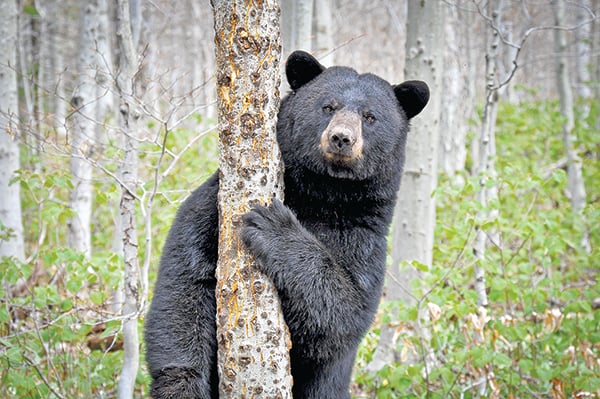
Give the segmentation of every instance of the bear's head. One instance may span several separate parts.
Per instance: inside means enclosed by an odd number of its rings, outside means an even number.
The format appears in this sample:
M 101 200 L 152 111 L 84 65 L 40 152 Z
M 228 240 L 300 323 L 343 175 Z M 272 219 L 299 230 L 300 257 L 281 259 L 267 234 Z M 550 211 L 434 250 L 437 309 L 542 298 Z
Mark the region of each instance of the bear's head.
M 318 175 L 325 175 L 336 179 L 363 180 L 376 176 L 397 174 L 401 171 L 404 161 L 405 144 L 410 119 L 422 111 L 429 99 L 428 85 L 420 81 L 408 81 L 395 86 L 372 74 L 358 74 L 355 70 L 345 67 L 324 67 L 311 55 L 301 50 L 290 54 L 286 64 L 286 74 L 292 92 L 281 103 L 278 126 L 278 140 L 286 167 L 297 169 L 304 168 Z

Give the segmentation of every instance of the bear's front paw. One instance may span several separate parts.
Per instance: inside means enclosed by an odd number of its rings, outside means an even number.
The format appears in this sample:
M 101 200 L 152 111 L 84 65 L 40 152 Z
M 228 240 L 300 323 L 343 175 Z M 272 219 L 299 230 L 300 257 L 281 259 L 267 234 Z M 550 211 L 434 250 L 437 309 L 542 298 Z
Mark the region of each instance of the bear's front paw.
M 242 219 L 244 225 L 241 231 L 241 238 L 247 249 L 256 257 L 264 263 L 271 257 L 279 253 L 285 248 L 291 237 L 298 234 L 300 229 L 300 225 L 295 216 L 280 200 L 274 199 L 271 205 L 267 206 L 254 206 L 251 211 L 244 215 Z

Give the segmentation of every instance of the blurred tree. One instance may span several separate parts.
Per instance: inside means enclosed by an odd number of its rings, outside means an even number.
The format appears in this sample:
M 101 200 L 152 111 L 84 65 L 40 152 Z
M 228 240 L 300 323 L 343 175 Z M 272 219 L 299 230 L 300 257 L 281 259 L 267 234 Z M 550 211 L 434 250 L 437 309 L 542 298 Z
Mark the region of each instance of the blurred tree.
M 108 37 L 108 11 L 107 2 L 99 0 L 92 0 L 82 5 L 81 12 L 82 35 L 79 47 L 78 76 L 78 83 L 71 101 L 73 109 L 73 125 L 71 139 L 71 168 L 73 187 L 70 197 L 70 206 L 74 213 L 68 224 L 68 244 L 74 249 L 85 254 L 88 259 L 91 255 L 91 227 L 93 192 L 92 180 L 93 176 L 93 168 L 90 161 L 98 150 L 98 137 L 105 116 L 112 108 L 112 91 L 107 86 L 107 82 L 112 81 L 110 74 L 112 59 Z
M 17 48 L 15 44 L 17 40 L 17 2 L 13 0 L 0 0 L 0 48 L 5 49 L 0 52 L 0 193 L 0 256 L 10 256 L 22 261 L 25 260 L 20 188 L 20 181 L 10 182 L 15 176 L 15 172 L 20 169 L 19 152 L 20 133 L 18 123 L 18 111 L 19 111 L 16 68 L 17 64 Z
M 267 204 L 275 197 L 282 198 L 283 192 L 282 166 L 276 140 L 276 119 L 279 106 L 279 69 L 281 52 L 278 2 L 249 3 L 242 0 L 212 0 L 214 12 L 220 144 L 219 211 L 219 252 L 216 289 L 219 390 L 219 398 L 237 398 L 245 393 L 249 397 L 267 397 L 292 398 L 289 352 L 290 340 L 275 288 L 269 280 L 258 273 L 253 265 L 254 260 L 242 247 L 238 234 L 241 218 L 253 203 Z
M 497 198 L 497 190 L 494 184 L 489 185 L 488 181 L 495 181 L 496 175 L 495 163 L 496 149 L 495 130 L 497 117 L 499 81 L 497 64 L 501 45 L 501 26 L 503 8 L 504 4 L 503 0 L 487 3 L 487 18 L 489 18 L 486 33 L 487 41 L 485 57 L 485 99 L 482 117 L 474 159 L 475 171 L 479 179 L 479 185 L 477 199 L 481 207 L 477 215 L 478 224 L 473 252 L 477 260 L 475 267 L 475 288 L 478 298 L 478 306 L 485 308 L 488 304 L 487 291 L 485 276 L 485 270 L 483 266 L 485 259 L 488 239 L 494 235 L 481 226 L 496 217 L 498 210 L 489 208 L 489 204 Z M 485 390 L 484 383 L 481 390 Z
M 417 302 L 411 287 L 414 279 L 420 279 L 422 267 L 417 264 L 431 266 L 435 223 L 435 201 L 432 194 L 437 184 L 438 158 L 438 146 L 440 138 L 440 123 L 442 83 L 442 61 L 445 53 L 443 35 L 443 30 L 446 5 L 435 0 L 427 0 L 418 2 L 408 2 L 405 78 L 424 80 L 429 86 L 432 94 L 425 110 L 411 128 L 406 146 L 406 161 L 394 217 L 392 239 L 392 263 L 388 271 L 389 277 L 385 285 L 386 300 L 397 301 L 412 305 Z M 396 356 L 396 349 L 393 340 L 395 328 L 384 325 L 381 331 L 380 342 L 369 369 L 374 371 L 391 362 Z M 428 340 L 427 331 L 419 327 L 418 322 L 414 329 L 424 340 Z
M 552 0 L 556 26 L 554 30 L 555 47 L 557 56 L 556 75 L 556 79 L 559 96 L 561 113 L 564 118 L 564 123 L 562 127 L 562 138 L 565 149 L 567 161 L 567 169 L 568 191 L 570 195 L 571 204 L 573 212 L 580 215 L 586 205 L 586 192 L 582 172 L 582 161 L 578 154 L 576 143 L 577 139 L 575 129 L 575 122 L 573 92 L 570 76 L 569 65 L 567 57 L 567 47 L 566 32 L 563 30 L 566 25 L 564 20 L 565 14 L 565 6 L 563 0 Z M 585 236 L 582 240 L 582 245 L 589 252 L 590 250 L 589 237 Z M 579 92 L 586 95 L 588 94 Z
M 577 96 L 581 98 L 591 98 L 592 92 L 590 84 L 592 80 L 591 71 L 593 64 L 591 60 L 592 56 L 593 36 L 592 38 L 593 25 L 590 18 L 592 10 L 592 0 L 579 0 L 580 4 L 574 5 L 577 7 L 576 14 L 577 21 L 576 22 L 577 29 L 575 29 L 575 43 L 577 54 L 575 58 L 576 84 L 576 88 Z M 560 19 L 564 19 L 565 15 L 561 15 Z M 568 65 L 568 60 L 564 60 L 565 64 Z
M 138 123 L 141 113 L 136 90 L 137 79 L 139 78 L 138 61 L 135 38 L 139 38 L 140 14 L 134 11 L 140 7 L 139 0 L 118 0 L 117 5 L 118 28 L 117 32 L 119 55 L 119 73 L 117 77 L 117 85 L 119 97 L 119 122 L 118 131 L 124 156 L 119 165 L 119 175 L 121 179 L 120 224 L 123 246 L 124 274 L 122 315 L 123 319 L 123 364 L 118 385 L 118 399 L 129 399 L 133 397 L 137 373 L 139 368 L 139 350 L 138 319 L 144 299 L 142 295 L 145 291 L 139 264 L 136 212 L 137 190 L 138 186 L 139 128 Z
M 334 45 L 334 34 L 335 30 L 334 21 L 332 13 L 333 1 L 331 0 L 314 0 L 313 12 L 314 14 L 313 29 L 312 41 L 313 39 L 312 48 L 314 53 L 321 63 L 326 66 L 331 66 L 335 64 Z
M 468 62 L 474 51 L 469 47 L 473 36 L 472 24 L 463 21 L 472 17 L 470 12 L 465 13 L 457 6 L 449 5 L 445 7 L 446 13 L 445 24 L 443 28 L 444 51 L 443 56 L 442 87 L 444 111 L 440 113 L 440 140 L 438 152 L 439 156 L 439 171 L 451 176 L 465 168 L 467 151 L 466 140 L 469 119 L 473 111 L 475 91 L 470 85 L 474 85 L 476 73 L 475 63 Z
M 308 52 L 312 52 L 313 34 L 314 0 L 283 0 L 281 5 L 282 9 L 282 15 L 283 19 L 282 24 L 283 30 L 281 34 L 282 37 L 283 53 L 288 54 L 295 50 L 303 50 Z

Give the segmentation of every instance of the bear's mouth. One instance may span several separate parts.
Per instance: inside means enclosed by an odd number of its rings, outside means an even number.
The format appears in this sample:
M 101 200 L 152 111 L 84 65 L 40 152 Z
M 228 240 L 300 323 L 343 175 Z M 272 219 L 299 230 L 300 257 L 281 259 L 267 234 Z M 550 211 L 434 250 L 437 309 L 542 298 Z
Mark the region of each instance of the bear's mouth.
M 359 169 L 359 161 L 360 157 L 349 156 L 336 153 L 324 153 L 323 156 L 324 165 L 329 176 L 339 179 L 359 180 L 360 179 L 358 171 Z
M 326 160 L 332 164 L 342 166 L 351 164 L 360 157 L 353 153 L 348 154 L 332 151 L 328 149 L 323 154 Z

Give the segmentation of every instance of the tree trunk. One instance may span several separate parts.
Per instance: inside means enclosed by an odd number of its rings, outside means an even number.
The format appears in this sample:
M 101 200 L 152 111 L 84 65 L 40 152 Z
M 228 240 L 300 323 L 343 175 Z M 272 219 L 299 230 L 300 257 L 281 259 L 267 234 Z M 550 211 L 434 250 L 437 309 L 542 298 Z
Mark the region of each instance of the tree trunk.
M 333 51 L 334 47 L 334 21 L 332 13 L 332 0 L 314 0 L 313 42 L 312 47 L 321 64 L 327 66 L 331 66 L 335 64 Z
M 590 72 L 592 79 L 597 83 L 593 86 L 595 87 L 594 94 L 596 98 L 600 98 L 600 63 L 597 56 L 595 57 L 596 61 L 590 66 L 591 71 Z M 600 54 L 600 22 L 597 18 L 592 25 L 591 29 L 592 31 L 592 54 Z M 593 0 L 593 9 L 597 10 L 600 9 L 600 0 Z M 600 130 L 600 112 L 597 116 L 597 121 L 596 128 Z
M 442 58 L 444 54 L 442 28 L 444 24 L 445 5 L 435 0 L 408 1 L 405 79 L 422 79 L 429 85 L 432 95 L 425 112 L 420 117 L 419 124 L 414 124 L 407 141 L 405 166 L 394 217 L 392 243 L 392 264 L 388 271 L 390 277 L 386 282 L 386 300 L 403 302 L 410 306 L 416 304 L 416 298 L 411 289 L 411 281 L 421 278 L 421 272 L 415 266 L 409 265 L 405 262 L 415 262 L 430 266 L 432 261 L 433 241 L 435 222 L 435 201 L 431 195 L 437 184 L 438 152 L 440 119 Z M 375 371 L 394 360 L 396 353 L 393 342 L 394 330 L 391 326 L 383 325 L 381 332 L 380 342 L 369 369 Z M 414 330 L 427 342 L 428 332 L 417 325 Z
M 67 50 L 69 41 L 65 40 L 66 33 L 69 28 L 69 19 L 65 17 L 55 19 L 52 32 L 52 49 L 51 53 L 52 59 L 52 71 L 54 84 L 53 115 L 53 125 L 58 138 L 64 139 L 67 134 L 67 126 L 66 122 L 68 110 L 68 105 L 66 83 L 64 77 L 67 61 Z M 67 6 L 63 3 L 58 3 L 54 5 L 55 15 L 59 15 L 66 12 Z
M 219 258 L 217 268 L 217 326 L 219 386 L 220 398 L 236 398 L 243 397 L 266 398 L 271 397 L 292 398 L 289 354 L 290 340 L 275 288 L 264 276 L 255 271 L 254 260 L 243 248 L 239 237 L 240 217 L 250 209 L 251 204 L 269 203 L 274 196 L 281 198 L 283 194 L 282 167 L 276 140 L 276 120 L 279 103 L 279 71 L 281 47 L 279 41 L 278 2 L 249 3 L 241 0 L 212 0 L 214 11 L 220 144 L 219 216 L 220 220 L 219 243 Z
M 96 85 L 96 102 L 97 108 L 96 112 L 99 125 L 105 128 L 104 131 L 109 131 L 106 128 L 106 119 L 114 110 L 115 105 L 114 94 L 114 79 L 112 73 L 113 69 L 113 56 L 112 52 L 113 46 L 110 33 L 115 31 L 111 23 L 112 19 L 110 2 L 104 1 L 99 1 L 97 12 L 97 29 L 95 46 L 97 59 L 94 78 Z M 105 138 L 100 138 L 103 143 L 107 141 Z
M 477 219 L 480 225 L 478 226 L 473 250 L 476 260 L 474 271 L 475 280 L 474 285 L 480 307 L 486 307 L 488 303 L 486 288 L 485 271 L 483 266 L 488 238 L 494 235 L 489 231 L 485 231 L 481 226 L 484 222 L 497 217 L 498 210 L 487 209 L 490 202 L 497 197 L 496 187 L 490 187 L 486 184 L 489 179 L 494 180 L 496 175 L 495 164 L 495 132 L 498 103 L 498 83 L 497 60 L 501 43 L 499 31 L 501 24 L 503 1 L 498 0 L 488 4 L 488 13 L 491 17 L 492 26 L 487 27 L 489 36 L 485 58 L 485 73 L 486 83 L 485 100 L 481 128 L 479 134 L 476 164 L 476 170 L 480 183 L 477 199 L 481 207 Z
M 17 4 L 15 0 L 0 0 L 0 48 L 4 49 L 0 53 L 0 192 L 0 237 L 0 258 L 4 256 L 13 257 L 19 260 L 24 261 L 24 243 L 20 191 L 20 185 L 18 181 L 10 184 L 15 172 L 20 168 L 19 155 L 18 98 L 16 66 L 17 62 L 17 49 L 15 45 L 17 41 Z M 3 238 L 8 231 L 8 239 Z
M 100 0 L 92 0 L 82 5 L 81 16 L 82 35 L 79 47 L 78 76 L 78 84 L 71 101 L 74 110 L 71 149 L 71 169 L 73 188 L 70 197 L 70 206 L 74 213 L 73 217 L 68 221 L 68 243 L 70 247 L 85 254 L 89 260 L 91 253 L 91 221 L 93 192 L 92 179 L 92 166 L 89 160 L 97 146 L 96 133 L 98 126 L 98 94 L 99 90 L 96 81 L 99 63 L 99 56 L 97 48 L 100 29 L 99 22 Z
M 123 184 L 120 204 L 121 216 L 120 220 L 122 232 L 124 265 L 124 301 L 122 309 L 123 320 L 123 337 L 124 359 L 118 385 L 118 399 L 128 399 L 133 397 L 135 382 L 139 366 L 139 348 L 138 325 L 139 305 L 143 299 L 140 294 L 145 290 L 140 285 L 140 275 L 138 255 L 138 244 L 136 224 L 136 214 L 138 159 L 138 151 L 137 124 L 140 114 L 135 93 L 135 82 L 137 74 L 137 56 L 132 34 L 132 23 L 130 17 L 130 0 L 118 0 L 117 5 L 118 25 L 117 34 L 120 57 L 119 72 L 117 79 L 118 91 L 120 97 L 119 106 L 119 132 L 123 153 L 123 159 L 120 166 L 119 175 Z
M 313 33 L 312 29 L 313 25 L 313 0 L 282 0 L 282 12 L 284 20 L 284 27 L 285 31 L 282 36 L 283 42 L 284 54 L 288 54 L 296 50 L 303 50 L 308 52 L 312 51 Z
M 412 128 L 407 141 L 406 160 L 402 182 L 398 195 L 393 243 L 393 248 L 398 256 L 392 260 L 395 265 L 404 260 L 415 261 L 431 266 L 435 220 L 435 202 L 431 195 L 437 184 L 437 170 L 441 96 L 433 95 L 426 110 L 420 117 L 419 123 Z M 405 78 L 410 79 L 418 78 L 427 82 L 432 93 L 441 93 L 443 49 L 444 4 L 433 0 L 426 0 L 419 2 L 408 2 Z
M 575 30 L 575 39 L 577 54 L 575 61 L 576 62 L 577 82 L 577 93 L 578 97 L 586 99 L 592 97 L 592 92 L 590 84 L 592 80 L 590 70 L 593 64 L 591 59 L 592 55 L 592 48 L 593 38 L 592 36 L 593 24 L 584 22 L 590 18 L 588 10 L 592 9 L 592 0 L 581 0 L 582 6 L 577 11 L 577 24 L 579 28 Z M 564 14 L 558 18 L 564 19 Z
M 566 31 L 559 29 L 554 29 L 555 43 L 555 47 L 557 56 L 556 75 L 558 89 L 560 100 L 560 107 L 561 113 L 565 121 L 562 127 L 562 137 L 567 159 L 567 168 L 568 188 L 573 212 L 580 215 L 586 204 L 586 192 L 582 172 L 582 162 L 577 153 L 575 146 L 576 138 L 575 131 L 575 122 L 573 96 L 573 92 L 570 81 L 569 66 L 567 55 L 567 48 Z M 558 27 L 564 26 L 564 2 L 553 0 L 555 18 L 555 22 Z M 589 239 L 586 234 L 582 239 L 582 246 L 589 252 L 590 248 Z
M 464 64 L 472 65 L 464 61 L 465 55 L 465 48 L 467 48 L 469 31 L 461 32 L 461 28 L 464 23 L 459 18 L 458 6 L 450 5 L 447 9 L 446 22 L 443 33 L 445 50 L 443 54 L 444 60 L 443 76 L 444 112 L 440 113 L 440 126 L 439 131 L 445 133 L 439 135 L 440 141 L 438 152 L 439 156 L 439 171 L 451 176 L 464 169 L 466 158 L 466 136 L 470 111 L 469 107 L 473 99 L 469 97 L 467 73 L 472 72 L 463 67 Z

